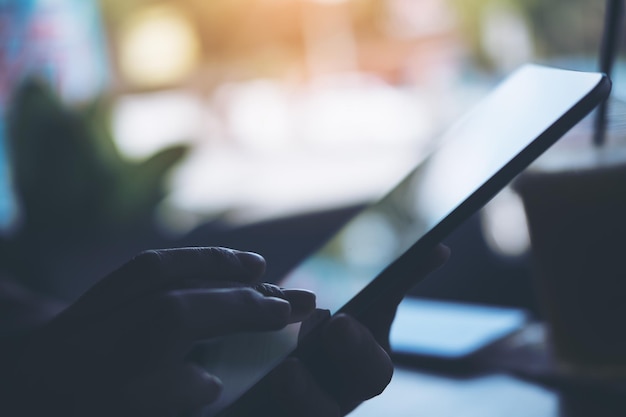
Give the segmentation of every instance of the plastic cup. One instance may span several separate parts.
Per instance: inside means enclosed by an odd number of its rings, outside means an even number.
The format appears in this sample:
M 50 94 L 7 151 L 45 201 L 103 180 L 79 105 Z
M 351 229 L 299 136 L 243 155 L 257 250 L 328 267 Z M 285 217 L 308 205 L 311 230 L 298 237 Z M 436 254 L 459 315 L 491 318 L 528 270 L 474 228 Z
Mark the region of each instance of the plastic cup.
M 533 264 L 538 295 L 543 309 L 556 359 L 562 369 L 582 375 L 603 378 L 626 377 L 626 144 L 613 142 L 599 149 L 592 148 L 590 140 L 582 145 L 573 137 L 574 146 L 563 146 L 550 152 L 535 166 L 519 177 L 514 185 L 524 204 L 531 239 Z

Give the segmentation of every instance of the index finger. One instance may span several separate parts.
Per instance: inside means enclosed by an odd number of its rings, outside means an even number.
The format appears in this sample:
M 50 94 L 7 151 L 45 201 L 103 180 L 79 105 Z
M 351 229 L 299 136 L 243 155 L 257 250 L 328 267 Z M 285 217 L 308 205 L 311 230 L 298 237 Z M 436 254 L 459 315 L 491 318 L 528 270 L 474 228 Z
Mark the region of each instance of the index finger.
M 151 250 L 143 252 L 99 282 L 80 298 L 72 307 L 72 311 L 80 315 L 104 312 L 158 291 L 191 287 L 198 283 L 214 281 L 235 281 L 246 283 L 257 280 L 265 271 L 265 261 L 259 254 L 220 247 L 190 247 L 173 249 Z

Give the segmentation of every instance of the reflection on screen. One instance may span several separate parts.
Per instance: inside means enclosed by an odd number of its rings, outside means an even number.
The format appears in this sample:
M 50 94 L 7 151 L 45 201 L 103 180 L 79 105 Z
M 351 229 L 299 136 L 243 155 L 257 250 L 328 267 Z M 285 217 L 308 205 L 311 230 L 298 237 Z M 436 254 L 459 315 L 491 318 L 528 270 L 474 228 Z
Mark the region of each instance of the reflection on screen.
M 307 288 L 317 293 L 318 308 L 327 309 L 333 314 L 368 285 L 381 272 L 449 214 L 572 106 L 586 95 L 600 80 L 600 75 L 559 71 L 531 66 L 527 66 L 518 71 L 445 135 L 438 150 L 429 156 L 390 193 L 380 201 L 358 215 L 316 253 L 289 274 L 281 284 L 286 287 Z M 300 327 L 296 324 L 277 332 L 231 336 L 213 342 L 208 352 L 207 370 L 222 379 L 225 387 L 220 401 L 207 409 L 207 415 L 213 415 L 237 398 L 296 348 Z

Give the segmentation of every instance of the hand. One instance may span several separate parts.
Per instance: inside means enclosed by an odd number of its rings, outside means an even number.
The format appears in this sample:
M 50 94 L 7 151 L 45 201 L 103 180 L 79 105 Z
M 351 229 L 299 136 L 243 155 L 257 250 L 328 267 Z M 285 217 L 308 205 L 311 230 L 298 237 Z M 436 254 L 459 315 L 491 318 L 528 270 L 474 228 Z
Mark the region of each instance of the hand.
M 381 393 L 390 381 L 393 373 L 393 365 L 389 355 L 389 331 L 402 295 L 397 295 L 392 298 L 382 299 L 358 320 L 343 314 L 336 315 L 326 324 L 321 334 L 321 342 L 319 352 L 304 363 L 297 358 L 290 358 L 276 368 L 263 383 L 256 387 L 254 392 L 247 396 L 246 403 L 240 404 L 230 416 L 270 415 L 276 417 L 333 417 L 347 414 L 364 401 Z M 417 281 L 442 265 L 449 256 L 449 248 L 439 245 L 428 258 L 418 261 L 410 273 Z
M 220 395 L 221 381 L 184 359 L 196 341 L 240 331 L 263 331 L 283 328 L 287 323 L 304 319 L 315 308 L 315 297 L 311 292 L 296 290 L 283 290 L 280 298 L 266 296 L 250 287 L 264 271 L 265 263 L 259 255 L 220 248 L 188 248 L 145 252 L 105 278 L 33 336 L 23 352 L 18 365 L 21 375 L 13 400 L 16 406 L 16 415 L 29 415 L 106 416 L 176 416 L 211 402 Z

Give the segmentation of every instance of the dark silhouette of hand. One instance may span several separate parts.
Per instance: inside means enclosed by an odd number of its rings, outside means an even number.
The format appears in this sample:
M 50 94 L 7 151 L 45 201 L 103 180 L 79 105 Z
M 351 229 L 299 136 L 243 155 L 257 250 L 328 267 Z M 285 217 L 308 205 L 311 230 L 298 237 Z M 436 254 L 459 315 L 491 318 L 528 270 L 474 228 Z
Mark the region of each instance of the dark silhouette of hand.
M 213 401 L 221 394 L 221 381 L 187 359 L 189 353 L 198 341 L 242 331 L 268 331 L 282 328 L 289 323 L 306 319 L 315 309 L 315 295 L 305 290 L 282 289 L 279 297 L 253 287 L 264 271 L 265 263 L 260 255 L 221 248 L 185 248 L 144 252 L 103 279 L 63 312 L 33 334 L 16 360 L 17 377 L 13 389 L 14 415 L 113 416 L 176 416 L 192 412 Z M 384 349 L 398 300 L 390 300 L 360 322 L 345 315 L 338 315 L 328 322 L 322 334 L 322 349 L 316 363 L 322 364 L 316 372 L 311 371 L 311 364 L 290 358 L 272 372 L 266 385 L 269 393 L 259 404 L 250 402 L 251 415 L 332 416 L 346 413 L 360 402 L 381 392 L 390 380 L 393 367 Z M 445 253 L 440 250 L 424 263 L 418 274 L 425 274 L 444 261 Z

